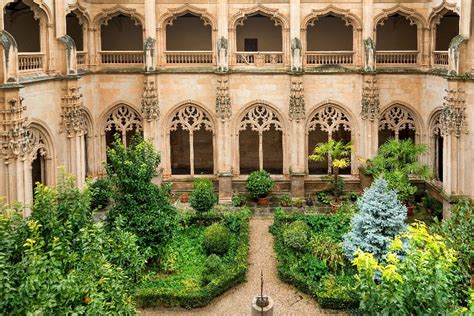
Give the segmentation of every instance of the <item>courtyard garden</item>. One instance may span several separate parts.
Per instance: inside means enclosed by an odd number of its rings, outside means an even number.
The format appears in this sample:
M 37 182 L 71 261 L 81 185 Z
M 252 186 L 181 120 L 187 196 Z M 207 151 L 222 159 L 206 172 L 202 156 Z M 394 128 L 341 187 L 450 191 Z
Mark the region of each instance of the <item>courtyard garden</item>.
M 366 315 L 468 315 L 474 314 L 474 216 L 472 203 L 464 198 L 454 203 L 450 217 L 442 220 L 442 204 L 412 183 L 413 178 L 430 181 L 431 171 L 418 161 L 427 148 L 407 141 L 388 140 L 373 159 L 365 162 L 364 172 L 372 181 L 363 192 L 348 192 L 339 171 L 348 167 L 352 145 L 335 141 L 319 144 L 310 158 L 316 161 L 327 159 L 331 162 L 326 189 L 298 200 L 286 194 L 276 197 L 278 207 L 268 207 L 275 180 L 264 170 L 253 172 L 246 181 L 246 194 L 235 194 L 229 206 L 218 205 L 213 183 L 206 179 L 197 179 L 189 196 L 174 204 L 170 184 L 155 185 L 151 182 L 161 158 L 151 144 L 136 136 L 127 149 L 118 139 L 108 151 L 107 176 L 90 182 L 84 190 L 77 189 L 73 178 L 61 171 L 56 187 L 36 186 L 34 205 L 0 205 L 0 314 L 24 315 L 89 314 L 93 315 L 151 313 L 156 309 L 161 313 L 175 311 L 180 315 L 198 308 L 209 308 L 207 313 L 250 311 L 250 298 L 259 294 L 260 274 L 266 281 L 265 292 L 276 297 L 276 312 L 307 314 L 323 312 L 328 309 Z M 281 302 L 293 294 L 292 286 L 302 293 L 284 307 Z M 263 219 L 256 216 L 258 208 L 270 210 Z M 21 216 L 27 210 L 31 210 L 31 217 Z

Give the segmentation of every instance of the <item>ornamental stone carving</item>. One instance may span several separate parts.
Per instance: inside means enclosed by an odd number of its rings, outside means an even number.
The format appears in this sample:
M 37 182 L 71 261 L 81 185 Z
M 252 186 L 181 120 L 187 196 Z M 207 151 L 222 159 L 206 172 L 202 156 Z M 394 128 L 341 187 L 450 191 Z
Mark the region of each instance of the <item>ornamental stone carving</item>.
M 290 99 L 289 104 L 289 115 L 291 120 L 296 120 L 296 122 L 300 122 L 300 120 L 304 120 L 305 116 L 305 107 L 304 92 L 303 83 L 302 79 L 294 79 L 291 83 Z
M 416 130 L 415 120 L 410 112 L 409 112 L 404 108 L 400 106 L 396 105 L 391 108 L 383 113 L 380 120 L 379 125 L 379 130 L 387 129 L 393 131 L 395 134 L 395 138 L 398 139 L 399 131 L 406 129 L 412 130 Z
M 210 120 L 204 111 L 197 107 L 192 104 L 188 104 L 177 111 L 171 122 L 170 131 L 175 131 L 179 128 L 192 134 L 196 131 L 203 129 L 207 131 L 213 131 L 212 124 Z
M 228 40 L 226 37 L 222 36 L 218 39 L 217 43 L 218 61 L 218 71 L 222 72 L 226 72 L 228 69 Z
M 257 104 L 256 106 L 249 110 L 245 116 L 242 119 L 240 123 L 239 130 L 241 131 L 246 130 L 248 126 L 252 131 L 256 131 L 261 135 L 265 131 L 269 131 L 272 126 L 278 131 L 282 131 L 281 123 L 277 115 L 270 109 L 263 104 Z
M 152 38 L 153 37 L 149 37 L 145 40 L 144 45 L 145 66 L 145 71 L 153 71 L 155 68 L 155 47 L 156 39 Z
M 29 129 L 26 124 L 27 118 L 23 116 L 23 111 L 25 111 L 27 107 L 22 104 L 23 98 L 17 99 L 12 97 L 8 102 L 8 106 L 5 110 L 0 110 L 1 117 L 0 143 L 2 156 L 6 159 L 17 157 L 22 157 L 30 151 L 31 145 L 31 141 Z
M 364 40 L 364 49 L 365 57 L 364 70 L 367 71 L 372 72 L 370 71 L 375 71 L 376 67 L 375 66 L 376 64 L 375 59 L 376 53 L 376 49 L 374 41 L 370 37 Z
M 218 82 L 216 98 L 216 113 L 221 119 L 223 121 L 230 118 L 232 114 L 231 99 L 229 94 L 228 77 L 223 77 L 218 79 Z
M 104 131 L 115 131 L 121 134 L 122 141 L 126 146 L 126 138 L 127 132 L 138 131 L 143 131 L 142 123 L 141 119 L 138 113 L 129 107 L 125 105 L 121 105 L 111 112 L 106 121 Z
M 453 75 L 459 75 L 459 51 L 461 44 L 465 42 L 466 38 L 465 37 L 461 35 L 457 35 L 451 40 L 448 51 L 448 74 Z
M 144 80 L 144 89 L 141 101 L 141 111 L 144 118 L 148 121 L 150 121 L 158 119 L 160 115 L 159 105 L 159 101 L 157 91 L 154 80 Z
M 333 133 L 341 129 L 347 131 L 351 131 L 350 123 L 348 117 L 338 108 L 330 104 L 328 104 L 321 109 L 316 112 L 311 119 L 308 126 L 308 131 L 315 131 L 319 128 L 322 132 L 327 132 L 330 140 Z
M 302 63 L 301 56 L 302 46 L 300 38 L 294 37 L 291 42 L 292 62 L 292 71 L 293 71 L 297 72 L 302 71 Z
M 68 75 L 77 73 L 77 69 L 76 50 L 76 45 L 73 39 L 73 38 L 68 35 L 62 35 L 58 40 L 62 43 L 63 43 L 66 49 L 66 74 Z
M 61 98 L 62 102 L 61 125 L 61 130 L 66 132 L 69 137 L 76 133 L 79 134 L 85 133 L 87 129 L 87 125 L 85 115 L 83 108 L 82 94 L 79 91 L 79 87 L 73 87 L 66 89 L 66 94 Z
M 379 118 L 380 114 L 380 109 L 379 90 L 377 86 L 377 80 L 373 77 L 365 81 L 362 93 L 362 101 L 361 108 L 362 106 L 361 115 L 363 120 L 369 119 L 367 120 L 373 121 L 378 118 Z
M 457 90 L 451 89 L 446 91 L 447 94 L 444 98 L 443 108 L 440 116 L 441 130 L 443 136 L 452 135 L 458 138 L 463 134 L 468 134 L 467 118 L 465 102 L 465 91 L 459 89 Z

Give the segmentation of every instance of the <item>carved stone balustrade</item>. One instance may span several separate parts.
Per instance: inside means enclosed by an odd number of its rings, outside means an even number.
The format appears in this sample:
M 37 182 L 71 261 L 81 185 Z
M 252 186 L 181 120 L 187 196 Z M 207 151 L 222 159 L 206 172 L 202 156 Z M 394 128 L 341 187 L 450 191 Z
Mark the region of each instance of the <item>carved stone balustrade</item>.
M 33 52 L 29 53 L 18 53 L 18 63 L 19 71 L 21 72 L 25 72 L 40 71 L 44 69 L 44 54 L 40 52 L 39 53 Z
M 387 65 L 391 66 L 402 65 L 416 65 L 418 62 L 418 51 L 376 51 L 376 61 L 377 65 Z
M 284 56 L 283 52 L 235 52 L 235 62 L 237 66 L 248 65 L 260 67 L 263 66 L 273 66 L 278 65 L 280 66 L 284 64 Z
M 164 54 L 166 64 L 170 65 L 193 64 L 214 64 L 213 51 L 165 51 Z
M 143 51 L 100 51 L 101 60 L 101 64 L 106 65 L 114 64 L 117 65 L 129 65 L 144 64 L 144 55 Z
M 433 54 L 433 61 L 434 65 L 439 66 L 445 66 L 447 67 L 449 63 L 449 60 L 448 51 L 434 51 Z
M 305 65 L 309 66 L 314 65 L 352 65 L 354 62 L 354 51 L 308 51 L 305 55 Z

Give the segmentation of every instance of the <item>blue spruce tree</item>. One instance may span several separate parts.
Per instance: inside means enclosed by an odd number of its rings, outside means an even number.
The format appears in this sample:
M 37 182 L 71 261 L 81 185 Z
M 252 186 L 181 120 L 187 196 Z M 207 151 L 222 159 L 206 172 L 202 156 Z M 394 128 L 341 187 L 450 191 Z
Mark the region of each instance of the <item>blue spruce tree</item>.
M 379 259 L 387 252 L 392 239 L 406 227 L 405 222 L 407 211 L 406 207 L 400 203 L 394 190 L 388 189 L 387 183 L 383 178 L 379 178 L 374 181 L 371 187 L 366 190 L 361 198 L 357 202 L 359 211 L 352 220 L 351 225 L 351 231 L 344 236 L 343 247 L 346 256 L 352 261 L 354 252 L 359 248 L 365 252 L 369 252 Z

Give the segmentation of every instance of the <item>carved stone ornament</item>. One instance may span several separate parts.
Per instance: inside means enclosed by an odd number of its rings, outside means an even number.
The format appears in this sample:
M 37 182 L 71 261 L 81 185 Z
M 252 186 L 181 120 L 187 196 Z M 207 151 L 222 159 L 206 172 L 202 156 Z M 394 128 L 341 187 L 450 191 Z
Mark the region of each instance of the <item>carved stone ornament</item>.
M 468 134 L 467 118 L 465 102 L 465 92 L 460 89 L 456 90 L 452 89 L 450 90 L 446 90 L 447 95 L 445 96 L 442 111 L 440 117 L 441 129 L 442 136 L 453 135 L 458 138 L 463 134 Z
M 148 121 L 150 121 L 158 119 L 160 115 L 158 95 L 154 80 L 144 80 L 144 89 L 141 101 L 141 111 L 144 118 Z
M 376 55 L 376 49 L 374 41 L 370 37 L 364 40 L 364 47 L 365 59 L 364 70 L 367 71 L 375 71 L 376 67 L 375 57 Z
M 409 112 L 403 107 L 395 105 L 383 113 L 380 120 L 379 125 L 379 130 L 387 129 L 392 131 L 395 133 L 395 137 L 397 140 L 400 131 L 405 129 L 414 130 L 415 132 L 416 128 L 415 121 L 411 113 Z
M 362 93 L 362 101 L 361 108 L 362 106 L 361 116 L 363 120 L 369 119 L 367 120 L 373 121 L 378 118 L 379 118 L 380 114 L 379 90 L 377 86 L 377 81 L 373 78 L 368 78 L 365 82 Z
M 331 104 L 328 104 L 314 114 L 309 123 L 308 131 L 316 131 L 318 127 L 321 131 L 329 133 L 328 134 L 329 139 L 333 139 L 332 138 L 333 133 L 339 130 L 351 131 L 350 123 L 348 117 L 340 110 L 336 107 Z
M 217 43 L 218 61 L 218 71 L 224 72 L 228 70 L 228 40 L 226 37 L 222 36 L 218 39 Z
M 466 38 L 465 37 L 461 35 L 457 35 L 451 40 L 448 51 L 448 74 L 453 75 L 458 75 L 459 73 L 459 51 L 461 44 L 465 42 Z
M 302 69 L 301 64 L 302 66 L 301 56 L 302 46 L 300 38 L 294 37 L 291 42 L 291 46 L 292 56 L 293 65 L 292 70 L 295 71 L 301 71 Z
M 248 126 L 253 131 L 258 132 L 260 136 L 265 131 L 269 131 L 273 125 L 276 131 L 282 131 L 282 126 L 278 117 L 274 112 L 263 104 L 257 104 L 256 106 L 249 110 L 245 116 L 242 119 L 240 123 L 239 130 L 241 131 L 246 130 Z
M 0 111 L 1 124 L 0 141 L 2 156 L 7 159 L 11 157 L 24 157 L 30 150 L 31 146 L 31 142 L 29 129 L 26 124 L 27 118 L 23 116 L 23 111 L 27 109 L 22 104 L 23 98 L 17 99 L 12 97 L 8 102 L 8 108 Z
M 291 120 L 295 120 L 298 122 L 305 119 L 305 107 L 304 92 L 303 83 L 301 79 L 296 79 L 291 81 L 291 86 L 289 106 L 289 115 Z
M 142 123 L 141 119 L 138 113 L 129 107 L 125 105 L 121 105 L 111 112 L 107 119 L 104 131 L 114 131 L 121 134 L 122 141 L 126 146 L 126 140 L 127 132 L 139 131 L 143 131 Z
M 192 104 L 188 104 L 177 111 L 171 122 L 170 131 L 176 131 L 180 127 L 182 130 L 187 131 L 192 135 L 195 131 L 203 129 L 207 131 L 213 131 L 212 124 L 210 120 L 204 111 L 197 107 Z
M 216 97 L 216 113 L 223 121 L 230 118 L 232 116 L 232 112 L 231 99 L 229 94 L 228 77 L 223 77 L 218 79 L 218 83 Z
M 87 130 L 87 125 L 85 115 L 83 108 L 82 95 L 79 91 L 79 87 L 72 87 L 67 90 L 66 94 L 62 98 L 62 108 L 61 121 L 62 131 L 66 132 L 69 137 L 76 133 L 79 134 L 85 133 Z

